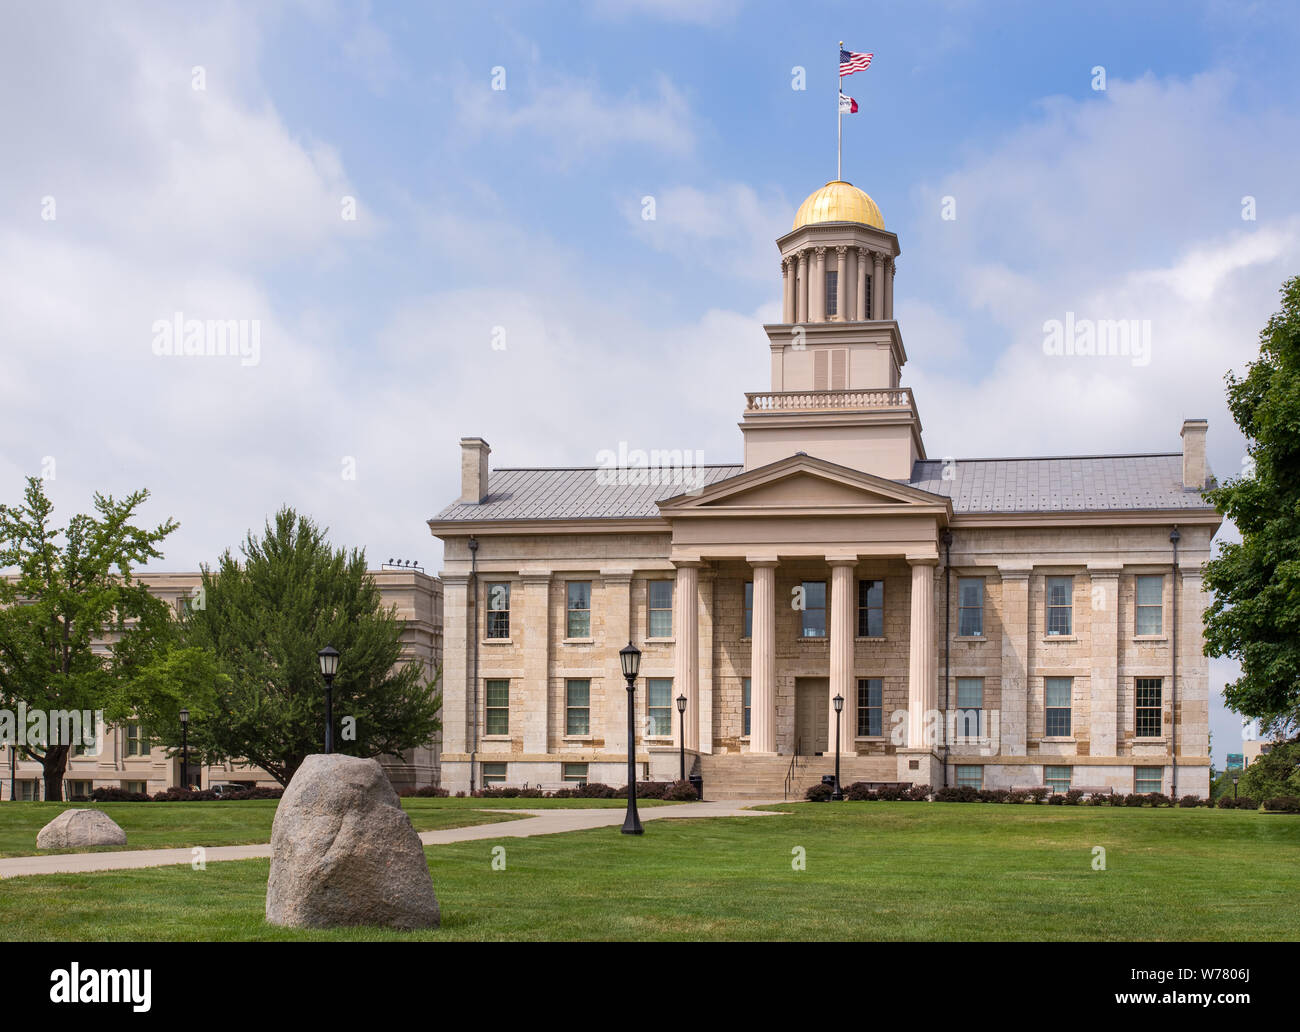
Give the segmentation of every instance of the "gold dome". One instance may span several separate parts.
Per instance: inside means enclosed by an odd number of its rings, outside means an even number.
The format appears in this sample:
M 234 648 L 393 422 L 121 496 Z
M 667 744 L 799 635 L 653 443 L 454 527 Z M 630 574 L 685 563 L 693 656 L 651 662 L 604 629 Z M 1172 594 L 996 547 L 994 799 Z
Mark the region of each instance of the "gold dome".
M 845 181 L 832 181 L 808 196 L 798 209 L 792 229 L 796 229 L 811 224 L 839 222 L 860 223 L 884 229 L 883 217 L 877 205 L 868 194 Z

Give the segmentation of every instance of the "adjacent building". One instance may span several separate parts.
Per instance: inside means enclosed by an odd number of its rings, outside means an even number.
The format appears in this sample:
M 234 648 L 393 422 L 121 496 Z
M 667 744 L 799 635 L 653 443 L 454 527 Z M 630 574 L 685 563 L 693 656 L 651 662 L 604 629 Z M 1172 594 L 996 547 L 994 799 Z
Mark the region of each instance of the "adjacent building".
M 644 653 L 634 699 L 635 760 L 639 777 L 676 777 L 681 746 L 711 795 L 769 795 L 800 789 L 842 760 L 844 781 L 1209 794 L 1208 665 L 1201 649 L 1202 569 L 1221 519 L 1201 493 L 1210 484 L 1204 419 L 1184 421 L 1179 451 L 1036 457 L 1030 440 L 1017 458 L 930 457 L 916 399 L 900 379 L 908 356 L 894 311 L 894 277 L 900 246 L 867 193 L 838 180 L 809 195 L 779 245 L 783 318 L 766 327 L 769 389 L 746 393 L 739 426 L 742 462 L 698 467 L 672 460 L 653 467 L 491 468 L 485 439 L 462 437 L 462 494 L 428 523 L 444 545 L 445 659 L 442 783 L 455 792 L 493 783 L 553 786 L 585 780 L 625 783 L 628 698 L 616 653 L 630 640 Z

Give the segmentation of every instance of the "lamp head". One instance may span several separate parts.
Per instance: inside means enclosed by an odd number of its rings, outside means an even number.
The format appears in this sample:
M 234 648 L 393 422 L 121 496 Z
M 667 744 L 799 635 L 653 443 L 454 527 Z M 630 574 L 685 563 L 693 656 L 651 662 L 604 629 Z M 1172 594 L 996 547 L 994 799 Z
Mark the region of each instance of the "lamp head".
M 318 656 L 321 673 L 327 681 L 331 681 L 336 674 L 341 654 L 331 646 L 327 646 L 318 651 Z
M 638 674 L 641 652 L 630 641 L 619 653 L 622 671 L 625 678 L 630 681 L 635 680 Z
M 187 708 L 182 708 L 179 712 L 179 720 L 182 725 L 187 725 L 189 717 L 189 712 Z
M 677 709 L 679 713 L 684 713 L 686 709 L 688 700 L 684 694 L 680 694 L 676 700 Z
M 841 694 L 837 693 L 833 700 L 835 711 L 838 713 L 842 712 L 844 703 L 844 699 Z

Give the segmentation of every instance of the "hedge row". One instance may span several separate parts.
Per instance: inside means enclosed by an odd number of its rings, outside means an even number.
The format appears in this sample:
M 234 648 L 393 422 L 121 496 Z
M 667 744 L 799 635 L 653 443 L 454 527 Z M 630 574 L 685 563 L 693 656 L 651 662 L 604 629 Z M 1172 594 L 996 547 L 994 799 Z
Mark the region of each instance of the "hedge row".
M 232 791 L 220 795 L 209 790 L 186 790 L 176 786 L 155 794 L 130 792 L 120 788 L 102 787 L 93 790 L 91 796 L 71 796 L 69 802 L 177 802 L 264 799 L 281 799 L 284 789 L 255 787 L 251 789 Z
M 571 788 L 545 792 L 538 788 L 522 788 L 506 786 L 484 788 L 471 794 L 475 798 L 568 798 L 621 799 L 627 796 L 627 786 L 617 788 L 599 783 L 588 783 Z M 636 782 L 636 794 L 638 798 L 678 801 L 695 801 L 699 796 L 689 781 L 655 782 Z M 465 793 L 457 793 L 457 797 L 463 797 Z
M 1125 794 L 1086 793 L 1076 788 L 1060 794 L 1041 787 L 1026 791 L 976 789 L 969 786 L 948 787 L 935 790 L 930 786 L 894 787 L 872 790 L 867 783 L 859 782 L 843 788 L 845 799 L 852 801 L 928 801 L 970 803 L 989 803 L 1153 807 L 1177 806 L 1187 808 L 1212 805 L 1208 799 L 1187 795 L 1175 800 L 1161 793 Z M 1265 801 L 1265 809 L 1300 813 L 1300 799 L 1293 797 L 1282 797 Z M 834 792 L 831 786 L 819 783 L 808 787 L 805 799 L 816 802 L 828 801 Z M 1235 801 L 1228 797 L 1222 797 L 1217 804 L 1219 808 L 1258 809 L 1258 801 L 1244 797 Z

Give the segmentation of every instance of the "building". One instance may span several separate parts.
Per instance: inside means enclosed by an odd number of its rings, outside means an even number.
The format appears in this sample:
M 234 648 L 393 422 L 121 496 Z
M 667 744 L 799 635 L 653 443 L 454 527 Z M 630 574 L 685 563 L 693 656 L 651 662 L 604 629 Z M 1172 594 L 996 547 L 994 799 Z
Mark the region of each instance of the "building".
M 138 723 L 127 723 L 102 729 L 99 751 L 81 750 L 68 761 L 64 782 L 64 799 L 87 796 L 95 789 L 110 787 L 153 794 L 182 784 L 181 757 L 168 755 L 168 750 L 151 743 Z M 427 677 L 433 677 L 442 661 L 442 592 L 439 580 L 413 568 L 386 568 L 370 572 L 379 585 L 385 605 L 396 606 L 398 617 L 404 621 L 403 657 L 421 661 Z M 390 779 L 398 790 L 438 784 L 440 742 L 436 740 L 425 747 L 409 750 L 403 756 L 380 758 Z M 219 765 L 189 766 L 186 779 L 195 787 L 208 788 L 218 784 L 276 786 L 276 782 L 262 768 L 233 761 Z M 10 747 L 0 747 L 0 779 L 10 781 L 11 765 L 14 773 L 7 798 L 44 799 L 43 769 L 38 762 L 19 758 L 13 765 Z M 180 610 L 200 583 L 200 573 L 140 573 L 139 578 L 154 593 Z
M 937 459 L 927 456 L 916 399 L 900 381 L 907 356 L 893 306 L 898 242 L 867 193 L 837 180 L 810 195 L 780 240 L 783 319 L 766 327 L 771 389 L 747 393 L 740 426 L 744 461 L 720 467 L 489 468 L 489 445 L 479 437 L 462 437 L 462 494 L 428 523 L 444 544 L 446 662 L 442 779 L 454 791 L 489 783 L 626 782 L 627 696 L 616 653 L 630 639 L 644 652 L 634 711 L 638 777 L 676 777 L 680 743 L 711 794 L 772 796 L 818 779 L 841 754 L 845 780 L 992 787 L 1043 786 L 1208 794 L 1208 664 L 1201 651 L 1202 565 L 1221 520 L 1200 493 L 1210 483 L 1204 419 L 1183 423 L 1181 452 L 1100 456 Z

